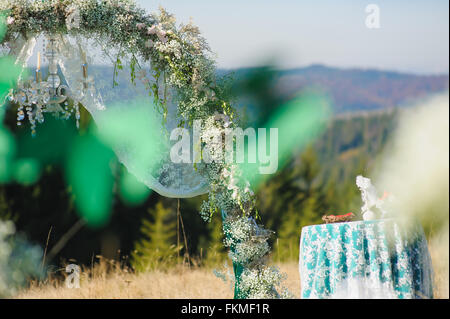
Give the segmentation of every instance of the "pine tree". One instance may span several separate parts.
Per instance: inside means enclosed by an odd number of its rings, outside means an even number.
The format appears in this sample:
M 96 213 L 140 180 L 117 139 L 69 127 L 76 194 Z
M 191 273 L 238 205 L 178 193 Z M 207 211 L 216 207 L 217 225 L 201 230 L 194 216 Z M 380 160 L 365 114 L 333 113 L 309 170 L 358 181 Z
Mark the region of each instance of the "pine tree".
M 141 228 L 142 239 L 135 244 L 135 248 L 132 254 L 132 266 L 139 271 L 146 271 L 162 265 L 169 266 L 176 263 L 177 253 L 178 249 L 175 244 L 176 242 L 176 217 L 175 212 L 164 207 L 160 200 L 156 205 L 155 209 L 148 209 L 149 215 L 154 219 L 144 219 Z
M 227 257 L 227 252 L 223 244 L 223 233 L 222 224 L 219 216 L 214 216 L 208 226 L 209 231 L 210 235 L 210 239 L 208 244 L 209 246 L 206 251 L 205 264 L 213 266 L 217 265 L 223 262 Z
M 297 193 L 295 197 L 288 203 L 288 209 L 282 215 L 281 223 L 278 234 L 279 238 L 275 252 L 279 252 L 277 258 L 281 260 L 298 258 L 298 254 L 300 235 L 302 227 L 313 224 L 321 223 L 321 216 L 325 213 L 326 205 L 324 205 L 325 193 L 322 184 L 319 179 L 320 168 L 316 153 L 312 147 L 308 147 L 302 154 L 300 158 L 300 163 L 292 173 L 293 177 L 291 180 L 296 185 Z

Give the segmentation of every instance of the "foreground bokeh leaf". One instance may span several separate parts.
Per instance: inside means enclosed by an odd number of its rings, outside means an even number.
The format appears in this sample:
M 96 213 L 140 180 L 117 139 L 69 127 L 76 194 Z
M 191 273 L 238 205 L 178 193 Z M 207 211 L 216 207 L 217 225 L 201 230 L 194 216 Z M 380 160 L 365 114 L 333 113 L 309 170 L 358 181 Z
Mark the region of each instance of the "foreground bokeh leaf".
M 278 107 L 272 116 L 264 126 L 266 130 L 266 153 L 268 157 L 271 152 L 275 155 L 271 160 L 271 164 L 276 166 L 276 170 L 280 170 L 293 155 L 301 150 L 319 136 L 319 134 L 325 130 L 331 115 L 330 103 L 327 97 L 317 92 L 305 92 L 288 102 Z M 245 163 L 241 165 L 244 174 L 254 188 L 257 189 L 260 183 L 269 175 L 260 174 L 260 168 L 268 166 L 270 164 L 262 163 L 259 155 L 257 164 Z M 270 136 L 274 130 L 270 129 L 278 129 L 278 140 L 271 139 Z M 258 136 L 258 143 L 264 143 L 260 136 Z M 263 145 L 257 145 L 259 149 Z
M 68 183 L 72 186 L 72 190 L 75 197 L 75 203 L 79 213 L 91 227 L 99 227 L 104 225 L 108 222 L 112 205 L 112 195 L 114 179 L 112 172 L 112 166 L 115 157 L 112 151 L 92 135 L 85 135 L 78 138 L 74 141 L 73 147 L 69 154 L 66 168 L 66 172 Z
M 126 204 L 133 205 L 138 205 L 143 203 L 147 199 L 151 192 L 151 190 L 145 185 L 137 180 L 135 176 L 131 174 L 124 168 L 120 180 L 120 194 L 121 198 Z
M 12 163 L 15 155 L 15 151 L 16 147 L 14 138 L 11 133 L 0 125 L 0 183 L 4 183 L 9 181 Z
M 38 161 L 32 158 L 23 159 L 17 160 L 14 164 L 14 179 L 19 183 L 26 185 L 33 184 L 39 179 L 40 175 L 40 166 Z

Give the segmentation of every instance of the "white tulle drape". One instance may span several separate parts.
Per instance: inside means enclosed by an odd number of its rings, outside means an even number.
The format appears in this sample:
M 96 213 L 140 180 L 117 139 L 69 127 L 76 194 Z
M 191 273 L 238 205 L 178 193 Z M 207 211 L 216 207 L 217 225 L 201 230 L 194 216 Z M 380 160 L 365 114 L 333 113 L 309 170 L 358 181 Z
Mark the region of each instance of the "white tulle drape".
M 155 120 L 151 98 L 147 96 L 148 105 L 143 108 L 143 103 L 130 103 L 126 101 L 122 103 L 116 99 L 105 100 L 98 88 L 98 84 L 102 82 L 100 75 L 93 72 L 89 72 L 93 89 L 80 101 L 96 123 L 99 131 L 111 129 L 108 125 L 111 118 L 117 119 L 117 114 L 130 122 L 125 125 L 131 125 L 129 134 L 121 134 L 119 138 L 108 138 L 111 146 L 120 162 L 140 181 L 153 190 L 163 196 L 175 198 L 184 198 L 197 196 L 208 192 L 209 187 L 206 181 L 191 163 L 174 163 L 170 160 L 169 146 L 164 137 L 176 121 L 176 108 L 170 107 L 169 121 L 161 125 L 159 132 L 155 132 L 155 123 L 161 123 Z M 62 80 L 66 82 L 70 89 L 75 88 L 80 85 L 83 76 L 81 66 L 84 60 L 83 51 L 87 51 L 86 46 L 88 40 L 79 38 L 75 39 L 65 35 L 56 35 L 59 51 L 58 63 L 63 76 Z M 20 37 L 8 45 L 11 49 L 10 54 L 16 56 L 16 64 L 25 68 L 31 56 L 36 45 L 36 36 L 25 39 Z M 138 141 L 136 134 L 131 134 L 133 121 L 141 124 Z M 145 144 L 149 139 L 158 140 L 158 147 L 151 143 Z M 87 61 L 94 61 L 88 51 L 87 53 Z M 127 129 L 118 125 L 118 131 Z M 129 82 L 129 73 L 126 78 Z M 115 90 L 111 87 L 107 90 Z
M 16 39 L 9 44 L 10 51 L 8 55 L 16 57 L 15 64 L 20 67 L 24 70 L 26 68 L 28 61 L 32 55 L 37 42 L 36 37 L 32 37 L 25 39 L 22 35 L 18 35 Z M 17 81 L 22 80 L 22 73 Z

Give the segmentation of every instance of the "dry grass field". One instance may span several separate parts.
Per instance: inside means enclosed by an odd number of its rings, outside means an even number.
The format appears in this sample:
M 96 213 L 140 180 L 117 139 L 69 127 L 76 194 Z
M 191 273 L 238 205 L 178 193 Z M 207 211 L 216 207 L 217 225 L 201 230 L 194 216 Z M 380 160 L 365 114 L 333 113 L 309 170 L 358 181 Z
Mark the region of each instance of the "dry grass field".
M 434 285 L 433 290 L 435 298 L 444 299 L 448 299 L 449 297 L 449 235 L 448 231 L 436 236 L 434 240 L 430 241 L 429 245 L 430 255 L 432 260 L 434 273 Z
M 21 291 L 15 298 L 29 298 L 34 299 L 45 298 L 49 299 L 58 298 L 94 298 L 98 299 L 105 298 L 111 299 L 118 298 L 183 299 L 201 299 L 205 298 L 226 299 L 234 297 L 229 283 L 224 282 L 213 274 L 213 269 L 208 268 L 180 266 L 164 271 L 155 270 L 145 273 L 134 273 L 112 261 L 101 260 L 95 267 L 81 269 L 80 288 L 67 288 L 63 279 L 50 278 L 44 283 L 33 282 L 31 286 Z M 441 244 L 430 243 L 430 252 L 432 257 L 435 276 L 434 280 L 435 284 L 434 290 L 435 298 L 449 298 L 448 247 L 446 254 Z M 297 262 L 279 264 L 281 271 L 288 275 L 284 285 L 298 298 L 300 294 L 300 281 Z
M 80 288 L 67 288 L 63 280 L 51 280 L 43 284 L 32 283 L 30 287 L 19 293 L 15 298 L 30 298 L 34 299 L 41 298 L 142 298 L 192 299 L 207 298 L 226 299 L 233 298 L 233 292 L 229 284 L 213 274 L 213 269 L 201 268 L 189 268 L 185 266 L 179 266 L 165 272 L 156 270 L 147 273 L 135 274 L 123 269 L 116 268 L 112 271 L 106 262 L 101 262 L 91 270 L 82 271 L 80 283 Z M 298 267 L 297 263 L 287 263 L 280 266 L 281 270 L 289 275 L 285 284 L 295 296 L 300 296 L 300 289 Z

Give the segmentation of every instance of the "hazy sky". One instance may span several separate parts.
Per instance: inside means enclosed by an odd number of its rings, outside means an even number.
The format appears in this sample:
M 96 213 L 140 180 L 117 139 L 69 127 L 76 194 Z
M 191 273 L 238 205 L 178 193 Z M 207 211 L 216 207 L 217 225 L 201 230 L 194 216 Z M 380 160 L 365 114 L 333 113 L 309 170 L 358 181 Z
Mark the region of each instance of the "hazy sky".
M 198 25 L 214 51 L 218 56 L 219 67 L 230 68 L 260 64 L 273 57 L 277 57 L 278 64 L 284 67 L 297 67 L 317 63 L 341 67 L 356 67 L 386 69 L 419 73 L 448 73 L 449 65 L 449 4 L 447 0 L 391 0 L 387 1 L 335 0 L 160 0 L 136 0 L 141 6 L 153 12 L 161 5 L 176 16 L 180 22 L 188 22 L 190 17 Z M 365 21 L 368 14 L 365 10 L 366 6 L 372 3 L 380 7 L 380 29 L 370 29 L 366 27 Z

